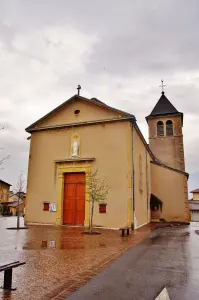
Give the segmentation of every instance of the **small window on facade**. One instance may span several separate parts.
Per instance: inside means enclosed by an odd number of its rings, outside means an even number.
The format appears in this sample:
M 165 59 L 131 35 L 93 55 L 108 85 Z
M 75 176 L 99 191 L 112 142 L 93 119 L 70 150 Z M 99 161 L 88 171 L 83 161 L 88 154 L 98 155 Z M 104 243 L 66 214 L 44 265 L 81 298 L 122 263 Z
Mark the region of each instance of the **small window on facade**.
M 49 204 L 51 203 L 47 202 L 44 202 L 43 205 L 43 210 L 45 211 L 49 211 Z
M 158 121 L 157 124 L 157 136 L 164 136 L 164 123 L 162 121 Z
M 166 123 L 166 135 L 169 136 L 173 136 L 173 122 L 170 120 L 169 119 Z
M 106 204 L 99 204 L 99 213 L 106 213 Z
M 42 240 L 41 248 L 42 247 L 43 248 L 47 248 L 47 240 Z
M 79 115 L 80 111 L 79 109 L 75 110 L 74 113 L 75 115 Z

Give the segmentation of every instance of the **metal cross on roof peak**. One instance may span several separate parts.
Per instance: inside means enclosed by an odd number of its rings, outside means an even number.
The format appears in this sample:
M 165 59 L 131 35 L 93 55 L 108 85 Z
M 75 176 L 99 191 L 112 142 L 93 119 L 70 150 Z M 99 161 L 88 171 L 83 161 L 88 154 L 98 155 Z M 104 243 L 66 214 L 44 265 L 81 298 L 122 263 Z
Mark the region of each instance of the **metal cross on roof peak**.
M 162 88 L 162 94 L 164 94 L 164 87 L 165 87 L 167 86 L 163 84 L 163 79 L 161 80 L 161 84 L 162 85 L 158 86 Z
M 81 86 L 79 84 L 77 88 L 78 91 L 78 95 L 80 95 Z

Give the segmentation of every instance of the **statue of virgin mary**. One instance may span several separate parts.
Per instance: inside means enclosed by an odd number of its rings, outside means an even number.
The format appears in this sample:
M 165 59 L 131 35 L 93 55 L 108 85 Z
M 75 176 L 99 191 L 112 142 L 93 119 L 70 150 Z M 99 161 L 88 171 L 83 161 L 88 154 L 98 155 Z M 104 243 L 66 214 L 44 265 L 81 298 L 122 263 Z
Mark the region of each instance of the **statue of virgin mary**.
M 72 156 L 78 156 L 78 144 L 76 140 L 73 141 L 72 152 Z

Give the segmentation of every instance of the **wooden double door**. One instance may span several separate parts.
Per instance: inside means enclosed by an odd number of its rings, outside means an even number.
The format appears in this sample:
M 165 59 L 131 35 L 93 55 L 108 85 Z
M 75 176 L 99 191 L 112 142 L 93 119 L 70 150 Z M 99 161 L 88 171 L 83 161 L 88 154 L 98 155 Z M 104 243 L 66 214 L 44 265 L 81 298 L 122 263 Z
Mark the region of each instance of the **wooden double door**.
M 74 225 L 84 225 L 85 213 L 85 173 L 67 173 L 65 174 L 64 175 L 64 189 L 63 210 L 63 224 Z

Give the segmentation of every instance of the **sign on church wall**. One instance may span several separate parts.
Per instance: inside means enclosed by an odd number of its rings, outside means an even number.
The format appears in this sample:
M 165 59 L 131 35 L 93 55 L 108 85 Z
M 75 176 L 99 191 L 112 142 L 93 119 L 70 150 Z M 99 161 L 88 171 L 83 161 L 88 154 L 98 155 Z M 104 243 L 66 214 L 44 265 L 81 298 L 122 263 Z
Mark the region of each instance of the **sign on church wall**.
M 50 203 L 49 207 L 49 211 L 52 212 L 56 212 L 57 211 L 56 207 L 56 203 Z

